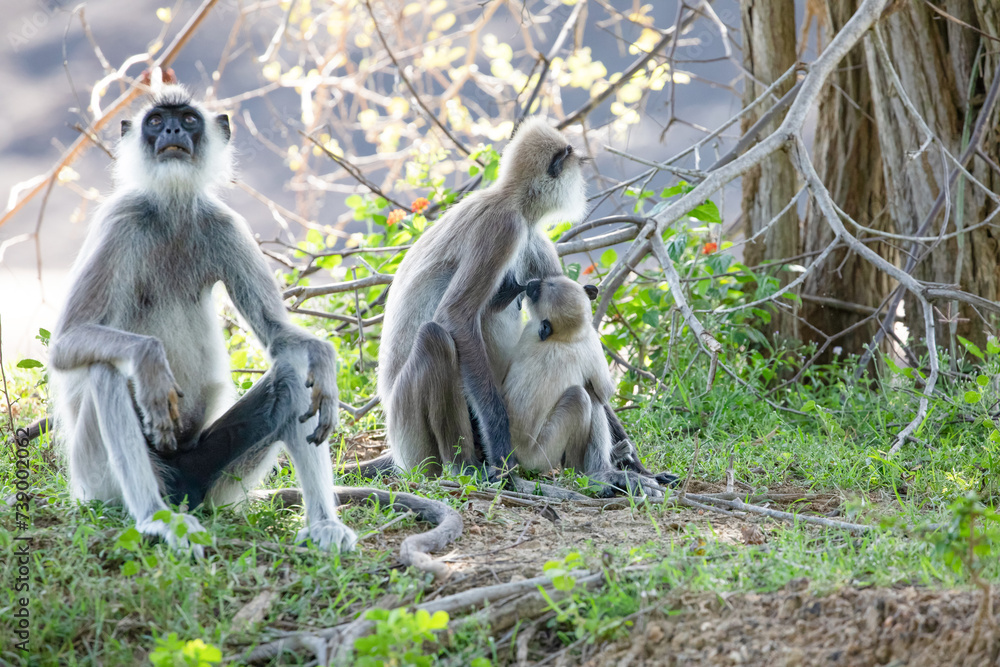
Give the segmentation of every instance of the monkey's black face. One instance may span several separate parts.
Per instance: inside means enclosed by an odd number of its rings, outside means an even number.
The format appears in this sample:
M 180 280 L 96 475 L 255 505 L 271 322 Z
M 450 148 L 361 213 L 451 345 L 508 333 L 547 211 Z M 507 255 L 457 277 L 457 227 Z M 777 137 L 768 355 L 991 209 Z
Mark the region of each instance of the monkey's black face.
M 143 120 L 142 131 L 142 139 L 148 150 L 158 161 L 177 160 L 192 161 L 198 153 L 205 130 L 205 123 L 201 114 L 191 106 L 182 105 L 180 106 L 158 106 L 149 111 Z

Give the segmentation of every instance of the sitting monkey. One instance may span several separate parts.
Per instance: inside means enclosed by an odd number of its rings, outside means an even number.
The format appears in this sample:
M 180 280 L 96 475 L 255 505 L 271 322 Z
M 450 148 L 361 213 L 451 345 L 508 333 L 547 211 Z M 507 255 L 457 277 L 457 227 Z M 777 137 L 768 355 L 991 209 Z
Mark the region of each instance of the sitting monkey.
M 604 409 L 615 389 L 597 332 L 590 324 L 591 314 L 590 301 L 597 296 L 597 288 L 590 285 L 585 287 L 564 276 L 553 276 L 528 282 L 526 292 L 530 317 L 523 330 L 503 383 L 503 393 L 510 418 L 512 446 L 519 464 L 527 469 L 544 472 L 559 466 L 575 468 L 603 486 L 602 495 L 610 495 L 617 491 L 644 492 L 628 473 L 612 465 L 613 441 Z

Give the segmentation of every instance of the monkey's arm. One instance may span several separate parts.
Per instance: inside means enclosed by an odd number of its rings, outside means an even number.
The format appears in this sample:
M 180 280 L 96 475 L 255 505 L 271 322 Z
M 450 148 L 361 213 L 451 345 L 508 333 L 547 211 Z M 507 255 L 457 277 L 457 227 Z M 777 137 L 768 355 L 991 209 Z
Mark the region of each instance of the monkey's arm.
M 504 471 L 517 464 L 511 446 L 509 420 L 503 399 L 492 372 L 482 332 L 482 317 L 503 279 L 504 270 L 511 262 L 526 230 L 523 222 L 512 215 L 498 215 L 479 222 L 468 231 L 465 247 L 489 250 L 463 257 L 435 313 L 434 320 L 443 326 L 455 340 L 465 390 L 478 417 L 487 464 Z
M 58 324 L 52 344 L 50 366 L 54 371 L 63 372 L 87 368 L 102 363 L 114 366 L 134 382 L 136 402 L 140 408 L 144 432 L 158 451 L 171 452 L 176 449 L 175 429 L 179 419 L 179 399 L 183 394 L 171 371 L 164 346 L 158 338 L 116 329 L 99 323 L 109 309 L 111 272 L 107 269 L 95 270 L 88 268 L 81 272 L 70 293 L 67 308 Z M 91 267 L 110 266 L 102 260 L 108 253 L 99 251 L 90 263 Z
M 516 277 L 525 283 L 533 279 L 539 279 L 563 274 L 561 263 L 554 244 L 541 232 L 533 229 L 519 259 L 519 275 Z
M 526 285 L 519 284 L 513 271 L 508 271 L 504 276 L 501 286 L 495 294 L 490 302 L 489 309 L 493 312 L 498 312 L 504 310 L 525 291 Z
M 312 388 L 312 400 L 309 410 L 299 418 L 303 422 L 318 414 L 319 420 L 316 429 L 306 439 L 311 443 L 324 443 L 336 424 L 338 407 L 338 391 L 336 383 L 336 355 L 332 346 L 291 323 L 284 308 L 278 287 L 266 264 L 264 257 L 246 231 L 236 226 L 246 224 L 234 215 L 232 238 L 226 240 L 230 255 L 222 268 L 223 282 L 235 306 L 260 341 L 268 350 L 272 358 L 277 358 L 285 351 L 295 348 L 304 349 L 307 360 L 307 387 Z

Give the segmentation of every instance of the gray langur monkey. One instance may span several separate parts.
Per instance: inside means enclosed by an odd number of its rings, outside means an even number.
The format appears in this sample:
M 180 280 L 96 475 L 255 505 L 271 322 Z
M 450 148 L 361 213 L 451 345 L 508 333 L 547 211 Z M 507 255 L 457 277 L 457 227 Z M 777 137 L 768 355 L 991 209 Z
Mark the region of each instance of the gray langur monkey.
M 609 495 L 617 491 L 644 492 L 661 497 L 663 492 L 643 483 L 636 473 L 615 468 L 612 459 L 614 445 L 604 407 L 614 393 L 614 385 L 597 331 L 592 327 L 590 301 L 597 296 L 597 288 L 591 285 L 583 286 L 562 275 L 529 281 L 526 290 L 529 318 L 520 336 L 514 357 L 503 382 L 503 392 L 510 419 L 513 450 L 522 468 L 545 473 L 558 466 L 571 468 L 583 473 L 602 486 L 602 495 Z
M 153 515 L 167 508 L 164 498 L 193 507 L 207 499 L 219 504 L 238 501 L 271 469 L 281 442 L 289 451 L 304 492 L 307 524 L 296 539 L 309 539 L 322 548 L 352 550 L 357 536 L 337 517 L 327 437 L 337 421 L 336 355 L 333 346 L 290 323 L 275 281 L 244 220 L 218 198 L 218 189 L 230 181 L 232 164 L 228 116 L 209 116 L 183 87 L 166 85 L 131 121 L 123 121 L 115 168 L 115 190 L 98 210 L 72 274 L 72 286 L 54 334 L 50 359 L 56 426 L 68 458 L 72 497 L 84 500 L 122 501 L 142 534 L 162 538 L 172 547 L 192 546 L 199 556 L 203 551 Z M 253 332 L 266 347 L 272 368 L 242 397 L 236 400 L 221 328 L 213 302 L 212 287 L 220 282 Z M 194 516 L 180 514 L 189 534 L 203 529 Z
M 514 355 L 521 328 L 520 294 L 529 280 L 563 274 L 556 248 L 542 231 L 548 220 L 580 220 L 587 210 L 582 165 L 584 159 L 562 135 L 539 117 L 522 122 L 502 156 L 497 183 L 458 202 L 413 245 L 400 265 L 387 298 L 379 357 L 378 388 L 386 416 L 389 455 L 346 469 L 367 476 L 396 467 L 438 474 L 446 464 L 486 466 L 487 472 L 508 470 L 518 463 L 511 447 L 509 419 L 499 387 Z M 668 474 L 653 476 L 642 465 L 609 403 L 602 404 L 613 442 L 620 443 L 616 465 L 639 474 L 651 488 L 676 479 Z
M 512 453 L 508 417 L 499 388 L 520 329 L 519 312 L 513 302 L 523 289 L 520 282 L 560 263 L 550 243 L 546 245 L 537 227 L 557 215 L 577 221 L 586 210 L 580 157 L 558 132 L 538 118 L 525 121 L 504 153 L 496 184 L 459 202 L 419 239 L 401 263 L 389 292 L 380 347 L 378 386 L 387 419 L 387 438 L 393 463 L 404 470 L 425 467 L 434 475 L 447 463 L 475 466 L 484 461 L 488 469 L 510 470 L 518 463 Z M 473 421 L 477 427 L 482 456 L 476 450 Z

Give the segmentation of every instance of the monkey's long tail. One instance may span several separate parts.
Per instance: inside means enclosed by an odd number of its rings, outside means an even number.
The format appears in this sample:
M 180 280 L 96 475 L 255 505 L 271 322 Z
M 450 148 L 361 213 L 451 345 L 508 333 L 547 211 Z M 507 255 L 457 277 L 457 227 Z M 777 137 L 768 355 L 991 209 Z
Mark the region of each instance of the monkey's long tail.
M 462 535 L 464 525 L 460 514 L 442 502 L 419 497 L 413 494 L 366 488 L 336 486 L 334 490 L 340 502 L 350 501 L 389 506 L 398 511 L 413 511 L 418 519 L 435 525 L 431 530 L 407 537 L 401 545 L 399 558 L 402 563 L 433 574 L 438 579 L 446 577 L 450 572 L 448 566 L 432 558 L 428 552 L 439 551 Z M 284 505 L 302 505 L 302 494 L 299 488 L 287 488 L 271 491 L 254 492 L 254 497 L 264 499 L 275 498 Z
M 29 425 L 25 430 L 29 441 L 36 439 L 43 433 L 51 433 L 53 429 L 53 421 L 51 417 L 46 416 Z
M 391 457 L 391 454 L 387 452 L 376 458 L 368 461 L 351 463 L 342 467 L 337 470 L 337 475 L 351 474 L 355 474 L 366 480 L 371 480 L 386 476 L 391 476 L 395 474 L 396 468 Z

